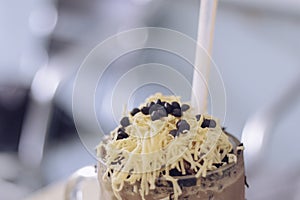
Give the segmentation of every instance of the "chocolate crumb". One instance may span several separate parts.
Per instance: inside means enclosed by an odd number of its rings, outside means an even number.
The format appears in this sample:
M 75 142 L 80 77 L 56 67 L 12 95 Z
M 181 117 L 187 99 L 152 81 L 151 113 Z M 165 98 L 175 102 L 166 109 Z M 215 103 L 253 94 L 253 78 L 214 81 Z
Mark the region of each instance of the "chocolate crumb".
M 206 184 L 205 183 L 201 183 L 201 187 L 204 188 L 206 187 Z
M 249 188 L 249 185 L 247 181 L 246 176 L 244 178 L 244 182 L 247 188 Z
M 203 159 L 199 162 L 202 166 L 204 164 L 204 160 Z
M 194 176 L 194 178 L 182 179 L 178 180 L 178 182 L 179 186 L 184 187 L 188 187 L 195 186 L 197 184 L 197 180 Z
M 192 170 L 191 167 L 190 163 L 189 163 L 186 161 L 184 161 L 184 167 L 186 171 L 186 175 L 190 175 L 194 174 L 193 168 Z
M 227 155 L 222 159 L 222 162 L 224 162 L 228 163 L 229 161 L 229 159 Z
M 218 185 L 218 190 L 221 190 L 223 187 L 223 185 L 221 184 Z
M 214 182 L 210 182 L 212 183 L 209 183 L 208 187 L 211 187 L 209 188 L 214 187 L 215 183 Z

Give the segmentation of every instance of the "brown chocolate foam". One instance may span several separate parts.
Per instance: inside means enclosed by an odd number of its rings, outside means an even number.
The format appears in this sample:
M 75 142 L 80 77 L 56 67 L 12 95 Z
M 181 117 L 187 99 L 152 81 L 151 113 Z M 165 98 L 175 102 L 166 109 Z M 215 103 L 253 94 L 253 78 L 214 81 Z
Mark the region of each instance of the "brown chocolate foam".
M 244 183 L 245 179 L 244 170 L 243 151 L 237 152 L 235 149 L 234 153 L 237 157 L 237 162 L 221 166 L 217 169 L 212 171 L 208 171 L 206 177 L 202 177 L 196 178 L 195 175 L 190 175 L 172 176 L 177 179 L 182 192 L 178 199 L 186 200 L 188 199 L 195 200 L 193 199 L 206 200 L 208 199 L 213 200 L 245 200 L 245 188 Z M 145 200 L 171 199 L 174 199 L 174 193 L 172 182 L 160 177 L 155 180 L 155 189 L 149 191 L 149 193 L 145 195 Z M 101 199 L 110 199 L 115 200 L 116 198 L 111 187 L 111 183 L 109 179 L 103 180 L 103 175 L 106 170 L 105 166 L 100 162 L 98 168 L 99 172 L 98 176 L 99 176 L 100 187 L 102 188 L 102 194 Z M 120 197 L 125 200 L 142 200 L 141 195 L 133 188 L 141 184 L 138 181 L 134 184 L 125 183 L 122 189 L 119 193 Z M 237 139 L 229 135 L 229 136 L 236 147 L 239 143 Z

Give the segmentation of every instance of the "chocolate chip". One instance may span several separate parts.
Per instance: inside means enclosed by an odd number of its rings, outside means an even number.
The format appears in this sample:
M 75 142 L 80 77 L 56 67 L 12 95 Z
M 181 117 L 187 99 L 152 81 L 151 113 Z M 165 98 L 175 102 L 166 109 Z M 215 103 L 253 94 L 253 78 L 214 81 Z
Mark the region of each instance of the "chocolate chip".
M 227 155 L 222 159 L 222 162 L 224 162 L 228 163 L 229 159 Z
M 201 117 L 201 115 L 199 114 L 195 116 L 197 121 L 199 121 Z
M 217 167 L 218 168 L 222 166 L 224 164 L 220 163 L 214 163 L 213 165 Z
M 178 120 L 176 124 L 176 128 L 178 129 L 182 120 Z
M 125 132 L 125 128 L 123 127 L 122 127 L 118 129 L 117 132 L 117 133 L 121 132 Z
M 178 108 L 174 108 L 172 112 L 172 115 L 176 117 L 181 117 L 182 115 L 181 110 Z
M 149 108 L 156 103 L 152 102 L 149 102 L 151 103 L 147 103 L 147 107 L 149 107 Z
M 181 111 L 183 112 L 187 111 L 190 107 L 188 104 L 183 104 L 181 107 Z
M 124 127 L 126 127 L 130 125 L 130 122 L 128 117 L 123 117 L 120 122 L 120 124 Z
M 158 112 L 161 117 L 166 117 L 167 115 L 167 113 L 165 109 L 162 109 L 155 111 Z
M 244 178 L 244 182 L 247 188 L 249 188 L 249 185 L 247 181 L 246 176 Z
M 165 108 L 162 105 L 158 104 L 154 104 L 150 107 L 149 112 L 151 116 L 152 121 L 154 121 L 167 116 L 167 112 Z
M 151 120 L 153 121 L 161 119 L 162 117 L 166 117 L 167 115 L 166 111 L 164 110 L 156 110 L 157 111 L 153 111 L 151 114 Z
M 178 133 L 176 129 L 174 129 L 170 131 L 169 134 L 170 134 L 174 137 L 178 136 Z
M 222 131 L 225 131 L 226 129 L 226 127 L 222 127 Z
M 160 110 L 165 110 L 165 109 L 162 105 L 158 104 L 154 104 L 150 107 L 149 108 L 149 114 L 152 114 L 152 112 Z
M 210 124 L 209 127 L 211 128 L 215 128 L 216 126 L 216 121 L 214 120 L 210 120 Z
M 157 99 L 155 102 L 155 104 L 157 104 L 161 105 L 162 103 L 160 99 Z
M 178 180 L 178 184 L 182 187 L 188 187 L 195 186 L 197 183 L 197 178 L 193 177 L 191 178 L 184 179 L 180 179 Z
M 172 168 L 169 172 L 170 175 L 173 176 L 182 176 L 182 173 L 175 168 L 173 170 Z
M 165 102 L 164 107 L 169 115 L 170 114 L 171 114 L 173 110 L 173 107 L 171 106 L 172 105 L 167 102 Z
M 126 134 L 127 135 L 126 131 L 125 133 L 125 128 L 124 127 L 120 127 L 117 131 L 118 135 L 125 135 Z
M 164 106 L 165 102 L 166 101 L 161 101 L 161 99 L 157 99 L 155 102 L 155 104 L 158 104 Z
M 177 129 L 178 127 L 178 132 L 183 132 L 185 130 L 190 130 L 190 126 L 186 120 L 179 120 L 176 124 Z
M 157 111 L 153 111 L 151 114 L 151 119 L 152 121 L 159 120 L 161 118 L 158 112 Z
M 204 164 L 204 160 L 202 158 L 202 161 L 201 159 L 199 163 L 202 165 Z
M 140 112 L 140 109 L 136 108 L 135 108 L 129 113 L 133 116 L 139 112 Z
M 238 145 L 239 147 L 243 146 L 243 143 L 241 143 Z
M 145 107 L 142 108 L 141 111 L 144 115 L 148 115 L 149 114 L 149 110 L 150 108 L 145 106 Z
M 178 102 L 175 101 L 171 103 L 172 107 L 175 108 L 179 108 L 180 110 L 180 106 Z
M 216 126 L 216 122 L 212 119 L 204 119 L 201 125 L 202 128 L 215 128 Z
M 117 138 L 117 140 L 128 138 L 130 136 L 125 132 L 119 132 Z

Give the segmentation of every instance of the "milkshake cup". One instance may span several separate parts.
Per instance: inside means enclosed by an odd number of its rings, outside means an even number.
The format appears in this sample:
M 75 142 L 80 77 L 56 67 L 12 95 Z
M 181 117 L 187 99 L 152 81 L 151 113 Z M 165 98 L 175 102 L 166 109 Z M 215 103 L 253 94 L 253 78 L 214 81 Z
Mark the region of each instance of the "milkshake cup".
M 243 151 L 239 150 L 234 152 L 237 157 L 237 162 L 235 163 L 228 164 L 217 169 L 207 173 L 206 177 L 200 177 L 196 178 L 195 175 L 186 175 L 174 176 L 178 181 L 179 186 L 181 187 L 182 193 L 178 198 L 180 200 L 192 200 L 196 199 L 203 200 L 245 200 L 245 179 L 244 168 Z M 162 178 L 158 178 L 155 182 L 156 186 L 154 190 L 150 190 L 148 195 L 145 195 L 145 199 L 150 200 L 163 200 L 174 199 L 174 195 L 172 183 Z M 103 176 L 106 170 L 105 164 L 103 162 L 99 162 L 98 167 L 98 178 L 100 189 L 100 199 L 117 200 L 115 196 L 109 180 L 104 181 Z M 129 184 L 125 184 L 119 194 L 123 200 L 140 200 L 142 199 L 139 193 L 134 192 L 134 185 Z M 230 140 L 236 148 L 240 143 L 234 136 L 228 134 Z
M 115 200 L 135 200 L 192 199 L 238 200 L 245 200 L 245 179 L 243 153 L 243 145 L 233 136 L 225 132 L 219 124 L 218 120 L 208 115 L 195 114 L 189 104 L 180 102 L 180 97 L 155 94 L 147 99 L 145 103 L 134 109 L 120 120 L 120 124 L 111 134 L 101 141 L 97 148 L 98 164 L 98 177 L 100 189 L 100 199 Z

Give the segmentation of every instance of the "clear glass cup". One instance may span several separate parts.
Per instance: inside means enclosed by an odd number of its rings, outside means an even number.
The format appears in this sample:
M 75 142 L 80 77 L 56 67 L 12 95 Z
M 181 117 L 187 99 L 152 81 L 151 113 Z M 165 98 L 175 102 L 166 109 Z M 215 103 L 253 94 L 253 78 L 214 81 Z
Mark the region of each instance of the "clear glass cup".
M 245 200 L 245 178 L 244 167 L 243 152 L 239 151 L 235 152 L 237 156 L 237 163 L 228 164 L 213 171 L 208 172 L 206 176 L 197 178 L 193 175 L 181 176 L 175 176 L 182 190 L 182 193 L 178 199 L 185 199 L 213 200 L 211 199 L 220 200 Z M 149 194 L 144 197 L 148 200 L 175 199 L 174 198 L 172 183 L 162 178 L 158 178 L 156 181 L 156 186 L 154 190 L 149 190 Z M 98 177 L 101 193 L 101 199 L 111 199 L 115 200 L 110 181 L 103 181 L 102 177 L 106 169 L 105 165 L 101 162 L 98 163 Z M 128 184 L 125 183 L 122 190 L 119 193 L 123 200 L 140 200 L 142 199 L 139 193 L 133 192 L 134 185 Z M 229 138 L 235 148 L 240 142 L 236 138 L 229 134 Z

